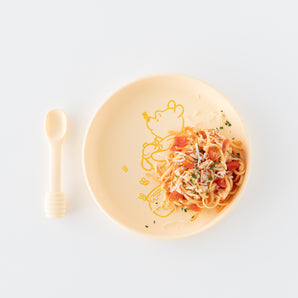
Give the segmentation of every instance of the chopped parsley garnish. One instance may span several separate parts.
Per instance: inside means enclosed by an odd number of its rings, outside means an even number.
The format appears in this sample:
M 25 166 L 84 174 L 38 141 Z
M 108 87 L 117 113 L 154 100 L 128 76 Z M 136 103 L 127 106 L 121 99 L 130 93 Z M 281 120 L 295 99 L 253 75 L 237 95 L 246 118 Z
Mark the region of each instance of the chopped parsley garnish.
M 150 226 L 146 225 L 144 226 L 147 228 Z
M 190 217 L 193 219 L 194 217 L 195 216 Z
M 194 184 L 193 181 L 190 180 L 190 183 L 193 184 Z
M 209 187 L 205 192 L 206 193 L 210 192 L 210 191 Z
M 154 220 L 153 223 L 154 224 L 157 222 Z
M 240 153 L 236 153 L 238 154 L 236 155 L 231 152 L 230 153 L 227 149 L 227 152 L 231 154 L 233 156 L 237 158 L 240 158 Z
M 155 202 L 156 206 L 158 203 L 159 202 Z
M 236 138 L 234 137 L 231 139 L 234 140 Z
M 178 175 L 175 175 L 176 178 L 178 178 Z
M 210 170 L 214 169 L 216 165 L 216 161 L 214 161 L 213 165 L 208 169 Z
M 200 149 L 201 154 L 204 150 L 202 149 Z
M 184 208 L 184 212 L 187 212 L 187 208 Z
M 223 112 L 223 110 L 219 111 L 222 112 Z
M 223 128 L 223 126 L 220 126 L 221 131 Z
M 191 178 L 197 179 L 197 176 L 194 174 L 190 175 L 193 177 Z
M 210 175 L 209 180 L 212 181 L 213 179 L 212 175 L 211 177 Z
M 226 119 L 225 125 L 229 127 L 231 126 L 231 123 L 227 120 Z

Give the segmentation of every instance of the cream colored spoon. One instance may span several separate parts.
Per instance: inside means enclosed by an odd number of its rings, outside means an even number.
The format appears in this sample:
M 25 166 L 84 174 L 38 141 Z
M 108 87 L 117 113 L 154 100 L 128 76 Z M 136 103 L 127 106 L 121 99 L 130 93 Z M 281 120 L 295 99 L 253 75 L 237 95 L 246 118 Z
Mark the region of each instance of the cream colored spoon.
M 67 129 L 67 116 L 63 111 L 58 109 L 54 109 L 47 113 L 45 121 L 45 125 L 46 133 L 48 137 L 50 146 L 50 192 L 46 193 L 45 206 L 45 213 L 47 217 L 64 217 L 66 210 L 66 200 L 63 192 L 61 192 L 61 161 L 62 145 Z

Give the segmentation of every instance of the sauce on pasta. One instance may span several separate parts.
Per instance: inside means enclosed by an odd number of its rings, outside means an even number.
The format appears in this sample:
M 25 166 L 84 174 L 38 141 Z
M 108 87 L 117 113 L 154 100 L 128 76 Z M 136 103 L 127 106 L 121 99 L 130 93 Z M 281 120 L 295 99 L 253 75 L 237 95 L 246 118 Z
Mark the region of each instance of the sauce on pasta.
M 187 127 L 180 133 L 172 132 L 174 136 L 174 140 L 167 157 L 167 161 L 166 165 L 158 166 L 156 170 L 161 186 L 165 191 L 165 196 L 163 202 L 163 207 L 167 209 L 180 208 L 185 211 L 190 210 L 194 213 L 192 220 L 196 219 L 200 211 L 204 208 L 210 209 L 215 208 L 219 211 L 223 209 L 232 199 L 243 180 L 245 172 L 245 163 L 242 156 L 243 149 L 241 142 L 226 138 L 219 129 L 204 129 L 198 130 L 191 127 Z

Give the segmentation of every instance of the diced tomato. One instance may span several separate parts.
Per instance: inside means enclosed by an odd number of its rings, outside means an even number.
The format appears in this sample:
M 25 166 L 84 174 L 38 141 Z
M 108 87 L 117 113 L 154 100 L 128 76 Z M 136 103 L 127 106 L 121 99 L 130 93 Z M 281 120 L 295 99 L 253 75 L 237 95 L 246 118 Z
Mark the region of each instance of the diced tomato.
M 178 192 L 177 191 L 173 191 L 173 193 L 172 191 L 169 197 L 170 202 L 171 201 L 175 201 L 181 199 L 183 200 L 184 198 L 184 196 Z
M 195 204 L 191 204 L 190 206 L 190 210 L 191 209 L 194 211 L 198 211 L 196 212 L 200 211 L 200 208 Z
M 203 139 L 207 139 L 207 135 L 205 131 L 200 131 L 199 134 L 202 135 Z
M 234 170 L 239 168 L 240 164 L 238 161 L 229 161 L 231 162 L 226 162 L 227 168 L 229 170 Z
M 170 149 L 172 151 L 182 151 L 182 149 L 177 147 L 178 146 L 173 145 Z
M 212 161 L 217 161 L 219 159 L 220 155 L 217 148 L 215 147 L 209 147 L 208 152 L 209 156 Z
M 214 181 L 218 186 L 222 188 L 226 188 L 227 186 L 227 185 L 224 178 L 219 178 Z
M 187 142 L 187 137 L 181 136 L 176 136 L 174 139 L 174 143 L 170 149 L 172 151 L 181 151 L 181 148 L 185 146 Z
M 189 160 L 186 159 L 182 162 L 183 166 L 184 166 L 189 169 L 193 169 L 195 166 L 195 164 L 194 163 L 189 161 Z
M 226 151 L 226 149 L 229 143 L 229 140 L 227 139 L 225 139 L 223 143 L 222 148 L 223 153 L 227 152 Z
M 174 145 L 178 147 L 184 147 L 186 145 L 187 141 L 187 137 L 183 136 L 176 136 L 174 140 Z

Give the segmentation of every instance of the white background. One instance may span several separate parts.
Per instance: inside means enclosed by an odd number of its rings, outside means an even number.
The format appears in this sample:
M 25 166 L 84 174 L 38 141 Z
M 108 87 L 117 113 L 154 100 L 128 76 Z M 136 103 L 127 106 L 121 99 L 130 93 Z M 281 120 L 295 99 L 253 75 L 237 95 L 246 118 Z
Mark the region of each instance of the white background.
M 1 192 L 0 225 L 0 297 L 229 297 L 297 297 L 298 212 L 297 179 L 298 71 L 298 25 L 296 1 L 110 1 L 69 1 L 63 0 L 39 1 L 7 1 L 0 1 L 0 125 L 1 141 L 0 170 Z M 174 72 L 192 75 L 209 83 L 224 93 L 234 104 L 245 120 L 251 137 L 253 156 L 252 170 L 248 185 L 240 202 L 222 222 L 207 232 L 189 239 L 174 241 L 155 241 L 132 234 L 111 221 L 94 203 L 83 179 L 81 156 L 83 138 L 88 122 L 102 101 L 112 92 L 124 84 L 141 76 L 161 72 Z M 47 190 L 48 147 L 44 132 L 44 116 L 49 108 L 64 108 L 69 118 L 69 131 L 63 149 L 63 189 L 67 196 L 69 208 L 66 218 L 49 220 L 44 218 L 43 209 L 44 194 Z

